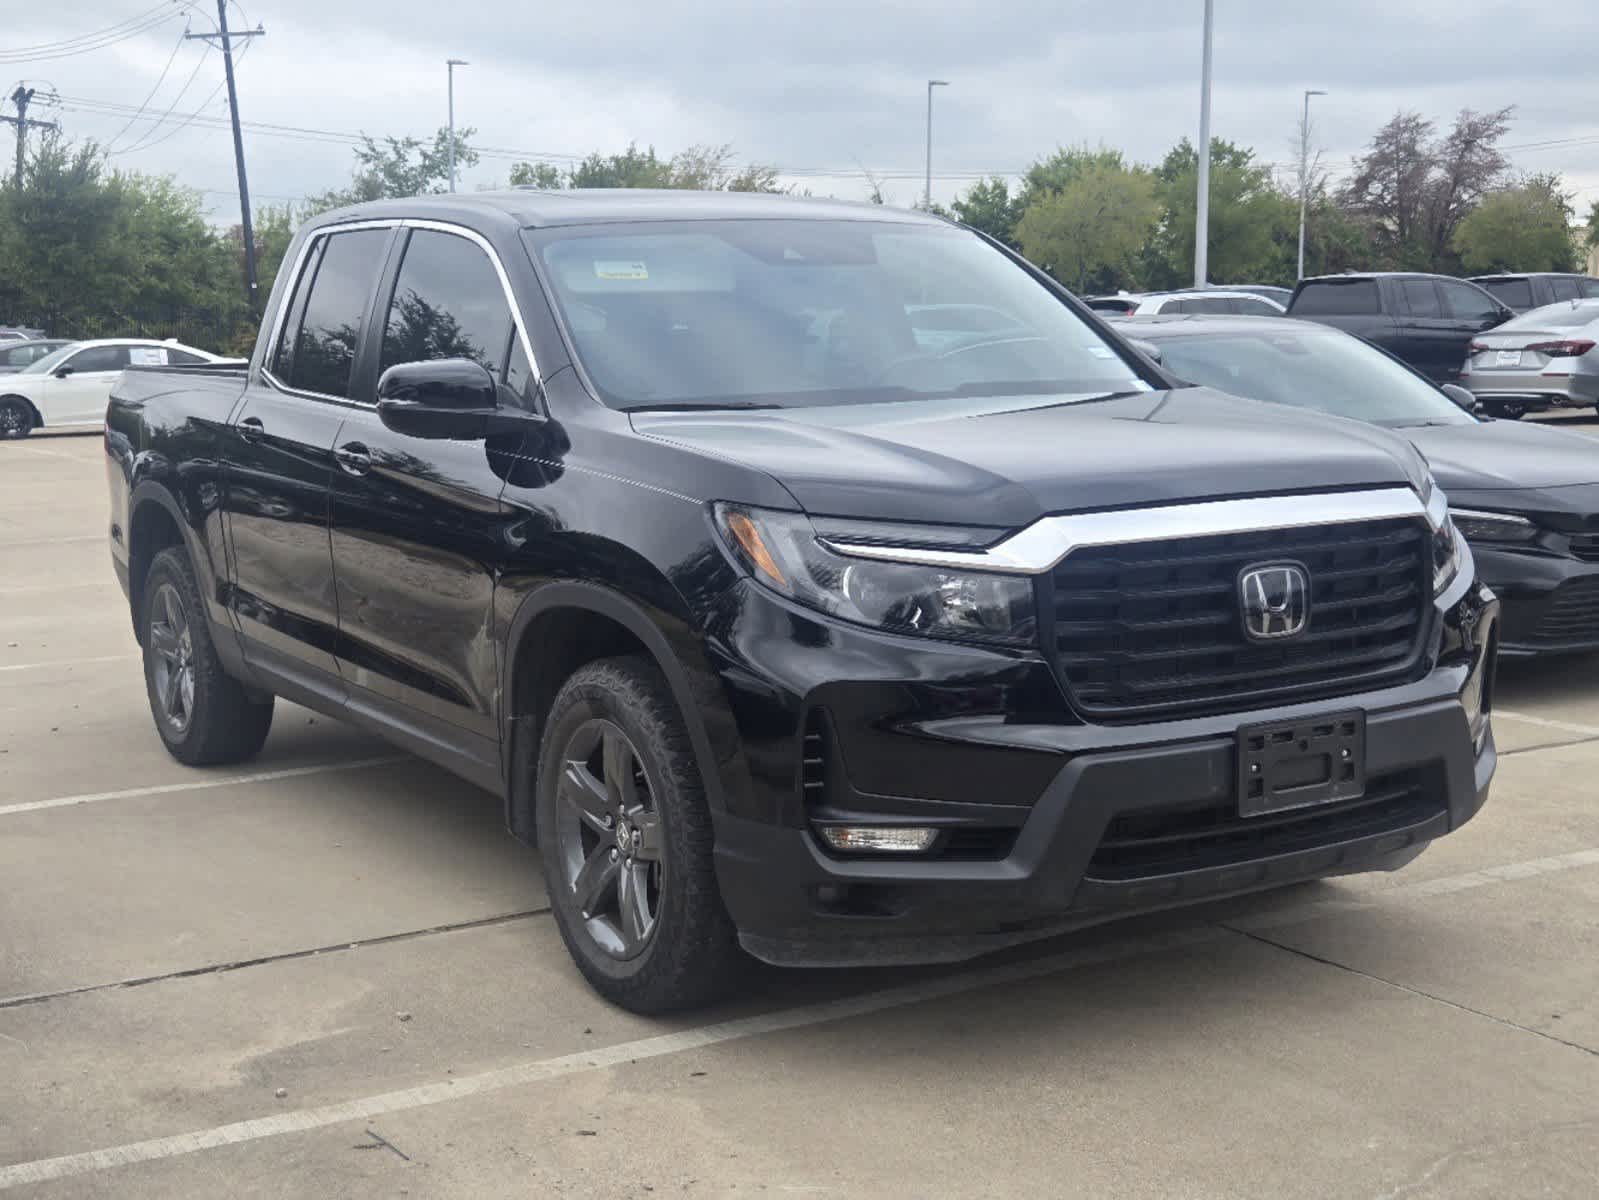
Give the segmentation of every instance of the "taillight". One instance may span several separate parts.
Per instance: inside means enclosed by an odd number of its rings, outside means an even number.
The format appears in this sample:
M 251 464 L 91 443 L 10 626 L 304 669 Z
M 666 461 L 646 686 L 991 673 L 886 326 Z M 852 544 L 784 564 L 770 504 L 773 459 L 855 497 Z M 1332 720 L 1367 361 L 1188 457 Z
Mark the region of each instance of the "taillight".
M 1469 350 L 1473 353 L 1483 352 L 1492 348 L 1484 343 L 1474 341 L 1469 344 Z
M 1596 343 L 1590 339 L 1569 339 L 1532 344 L 1526 347 L 1527 350 L 1541 352 L 1551 357 L 1575 357 L 1583 355 L 1592 350 Z

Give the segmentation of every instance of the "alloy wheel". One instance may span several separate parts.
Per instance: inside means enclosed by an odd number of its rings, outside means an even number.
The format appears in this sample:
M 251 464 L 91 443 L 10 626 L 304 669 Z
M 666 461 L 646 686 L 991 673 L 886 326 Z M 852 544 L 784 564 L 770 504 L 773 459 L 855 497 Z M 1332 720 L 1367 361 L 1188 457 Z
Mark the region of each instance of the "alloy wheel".
M 638 752 L 626 733 L 610 719 L 594 718 L 579 726 L 568 742 L 562 760 L 555 815 L 562 882 L 595 944 L 617 959 L 632 959 L 644 950 L 655 931 L 659 917 L 665 867 L 664 840 L 654 790 Z
M 192 635 L 183 601 L 176 588 L 171 583 L 163 583 L 154 595 L 148 634 L 150 651 L 154 655 L 153 672 L 155 695 L 160 715 L 173 731 L 181 734 L 187 729 L 193 716 L 195 697 L 195 671 Z

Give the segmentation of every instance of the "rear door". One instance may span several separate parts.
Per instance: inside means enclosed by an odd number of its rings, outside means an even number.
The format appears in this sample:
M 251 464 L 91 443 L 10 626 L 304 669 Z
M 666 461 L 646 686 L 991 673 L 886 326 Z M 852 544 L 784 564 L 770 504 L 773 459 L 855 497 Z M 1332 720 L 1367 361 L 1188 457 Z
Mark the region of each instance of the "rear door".
M 40 411 L 46 425 L 93 423 L 103 421 L 111 390 L 118 377 L 129 364 L 129 348 L 125 345 L 99 345 L 85 348 L 58 365 L 57 371 L 67 370 L 68 374 L 50 377 L 43 385 Z
M 329 532 L 329 497 L 335 438 L 352 401 L 362 340 L 394 233 L 391 227 L 319 234 L 301 253 L 299 274 L 285 300 L 278 333 L 259 372 L 253 374 L 223 443 L 228 482 L 226 504 L 234 568 L 230 598 L 249 660 L 321 693 L 341 692 L 335 655 L 337 613 Z
M 521 434 L 510 435 L 512 443 L 420 439 L 387 429 L 372 404 L 376 392 L 363 392 L 358 405 L 347 409 L 337 439 L 332 494 L 332 543 L 339 618 L 338 663 L 351 688 L 349 701 L 452 741 L 455 747 L 481 759 L 484 770 L 498 772 L 497 664 L 492 607 L 497 569 L 510 539 L 509 516 L 499 503 L 508 457 L 521 447 Z M 373 331 L 379 350 L 372 380 L 397 363 L 467 357 L 486 367 L 510 397 L 529 372 L 506 289 L 486 243 L 453 226 L 409 229 L 384 288 L 389 304 Z M 468 740 L 444 728 L 479 735 Z

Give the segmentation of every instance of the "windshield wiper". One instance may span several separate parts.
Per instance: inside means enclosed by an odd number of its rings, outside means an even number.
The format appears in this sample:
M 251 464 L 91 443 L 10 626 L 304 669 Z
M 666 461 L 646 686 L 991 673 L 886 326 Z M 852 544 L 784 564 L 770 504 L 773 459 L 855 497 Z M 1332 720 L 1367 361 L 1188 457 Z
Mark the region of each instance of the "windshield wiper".
M 633 405 L 620 408 L 621 412 L 671 412 L 727 410 L 768 410 L 782 408 L 779 404 L 748 401 L 676 401 Z

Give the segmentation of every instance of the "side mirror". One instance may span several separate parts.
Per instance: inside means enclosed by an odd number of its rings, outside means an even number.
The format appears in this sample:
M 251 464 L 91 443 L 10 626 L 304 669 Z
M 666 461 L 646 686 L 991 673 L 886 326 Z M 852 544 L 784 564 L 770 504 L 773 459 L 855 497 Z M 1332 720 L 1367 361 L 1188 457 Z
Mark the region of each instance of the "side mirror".
M 1442 392 L 1459 407 L 1468 413 L 1476 414 L 1479 404 L 1478 399 L 1471 391 L 1457 384 L 1445 384 L 1441 386 Z
M 1128 341 L 1131 346 L 1146 357 L 1159 365 L 1163 360 L 1162 352 L 1157 345 L 1141 339 L 1129 338 Z
M 52 373 L 53 377 L 60 379 L 65 378 L 71 375 L 75 372 L 76 368 L 69 364 L 67 365 L 62 365 L 54 369 Z
M 481 364 L 468 359 L 456 358 L 398 364 L 384 371 L 377 386 L 377 412 L 383 424 L 395 432 L 420 438 L 440 440 L 474 440 L 486 437 L 499 406 L 495 380 Z

